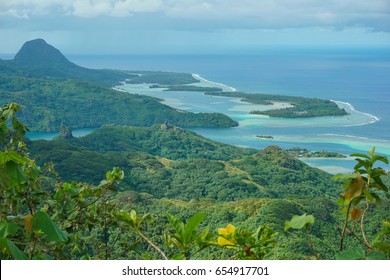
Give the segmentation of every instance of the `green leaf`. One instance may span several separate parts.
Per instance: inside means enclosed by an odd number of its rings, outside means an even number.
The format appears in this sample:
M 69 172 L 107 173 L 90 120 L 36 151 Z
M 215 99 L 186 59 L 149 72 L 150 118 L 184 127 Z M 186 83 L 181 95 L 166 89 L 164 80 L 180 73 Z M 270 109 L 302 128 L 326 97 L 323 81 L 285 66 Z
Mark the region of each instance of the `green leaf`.
M 32 221 L 34 230 L 38 229 L 45 233 L 48 241 L 56 241 L 63 242 L 67 240 L 67 238 L 66 234 L 62 232 L 59 228 L 45 212 L 39 211 L 34 214 Z
M 17 225 L 11 222 L 1 221 L 0 224 L 0 237 L 5 238 L 9 235 L 12 235 L 16 233 L 17 231 Z
M 202 212 L 196 214 L 187 220 L 187 222 L 184 227 L 184 231 L 183 236 L 184 242 L 189 242 L 194 231 L 196 231 L 199 225 L 203 220 L 206 214 Z
M 115 217 L 122 221 L 126 223 L 133 229 L 137 229 L 136 218 L 136 213 L 133 209 L 130 214 L 126 212 L 121 210 L 119 213 L 114 213 Z M 135 217 L 134 215 L 135 213 Z
M 373 164 L 375 161 L 379 161 L 378 160 L 383 162 L 384 163 L 389 164 L 389 161 L 387 157 L 379 155 L 373 155 L 372 160 Z
M 370 157 L 365 154 L 359 153 L 354 153 L 349 156 L 356 157 L 360 157 L 370 160 Z
M 178 218 L 174 215 L 168 213 L 167 217 L 168 217 L 169 224 L 174 228 L 175 232 L 180 234 L 181 235 L 183 234 L 184 230 L 184 223 Z
M 179 254 L 174 255 L 171 259 L 172 260 L 185 260 L 185 259 L 184 255 L 179 253 Z
M 350 174 L 338 174 L 333 176 L 332 179 L 336 181 L 341 181 L 341 182 L 353 179 L 356 179 L 358 176 L 358 174 L 354 173 Z
M 363 192 L 370 202 L 374 202 L 375 200 L 375 199 L 372 195 L 372 193 L 367 190 L 369 189 L 364 189 Z
M 13 161 L 20 164 L 24 164 L 27 163 L 28 160 L 17 153 L 15 151 L 3 152 L 0 151 L 0 165 L 4 165 L 6 163 L 10 161 Z
M 0 251 L 5 250 L 6 254 L 7 253 L 15 259 L 18 260 L 27 260 L 27 255 L 22 251 L 10 240 L 6 238 L 0 238 Z
M 139 226 L 138 225 L 138 221 L 137 223 L 138 217 L 136 212 L 133 208 L 130 212 L 130 219 L 135 227 Z
M 382 201 L 380 197 L 375 193 L 371 193 L 372 197 L 374 197 L 377 208 L 378 207 L 380 206 Z
M 364 250 L 360 248 L 353 247 L 340 253 L 336 254 L 336 260 L 362 260 L 366 259 Z
M 367 256 L 367 259 L 370 260 L 386 260 L 387 258 L 386 254 L 385 254 L 382 252 L 372 251 L 374 252 L 370 252 Z
M 294 215 L 290 221 L 285 221 L 285 226 L 284 230 L 286 231 L 291 228 L 294 229 L 301 229 L 310 225 L 310 226 L 314 224 L 315 220 L 315 219 L 313 215 L 306 215 L 306 213 L 300 216 L 296 215 Z
M 12 241 L 8 240 L 7 241 L 8 248 L 11 253 L 11 255 L 15 258 L 13 259 L 20 260 L 27 260 L 27 255 L 18 248 Z
M 373 246 L 383 252 L 389 255 L 390 255 L 390 245 L 386 243 L 382 242 L 375 242 Z
M 21 185 L 27 182 L 27 176 L 20 170 L 20 166 L 16 163 L 12 161 L 10 161 L 6 163 L 6 168 L 8 175 L 12 180 L 12 184 L 13 186 L 17 185 Z

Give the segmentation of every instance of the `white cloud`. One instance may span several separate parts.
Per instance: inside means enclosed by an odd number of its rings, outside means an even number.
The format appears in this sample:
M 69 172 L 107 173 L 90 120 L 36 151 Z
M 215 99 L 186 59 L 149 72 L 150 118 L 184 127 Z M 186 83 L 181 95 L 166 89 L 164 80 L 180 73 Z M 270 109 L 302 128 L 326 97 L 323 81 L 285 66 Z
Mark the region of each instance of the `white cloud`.
M 47 15 L 67 15 L 85 18 L 91 18 L 100 16 L 117 17 L 127 17 L 139 13 L 147 13 L 156 12 L 172 19 L 184 19 L 194 21 L 206 21 L 229 25 L 229 22 L 237 25 L 241 24 L 255 28 L 290 28 L 304 26 L 333 26 L 340 28 L 347 26 L 362 26 L 374 29 L 386 29 L 390 32 L 390 0 L 303 0 L 216 0 L 11 0 L 0 0 L 0 16 L 6 15 L 18 18 L 29 18 Z
M 60 14 L 73 15 L 79 17 L 92 17 L 101 16 L 101 15 L 118 17 L 128 16 L 134 13 L 143 12 L 154 12 L 162 9 L 163 5 L 163 0 L 14 0 L 10 1 L 6 0 L 0 0 L 0 15 L 8 15 L 16 17 L 20 17 L 20 13 L 29 17 L 36 16 L 41 16 L 51 14 Z

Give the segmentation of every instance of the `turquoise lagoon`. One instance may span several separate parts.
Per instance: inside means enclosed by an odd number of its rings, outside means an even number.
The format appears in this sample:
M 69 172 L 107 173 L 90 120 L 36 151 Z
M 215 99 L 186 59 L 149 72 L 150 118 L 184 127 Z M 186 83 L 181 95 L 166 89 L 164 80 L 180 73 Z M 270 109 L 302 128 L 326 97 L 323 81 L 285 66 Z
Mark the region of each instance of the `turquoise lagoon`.
M 249 114 L 253 110 L 263 110 L 286 107 L 291 105 L 284 103 L 278 103 L 271 105 L 257 105 L 244 102 L 237 98 L 208 96 L 200 92 L 172 92 L 161 89 L 151 89 L 149 84 L 136 85 L 126 84 L 119 86 L 119 89 L 134 93 L 139 93 L 163 99 L 162 103 L 178 109 L 194 112 L 218 112 L 226 114 L 239 122 L 239 126 L 232 128 L 189 128 L 195 132 L 213 140 L 240 146 L 261 149 L 271 145 L 276 145 L 286 148 L 300 147 L 316 151 L 324 150 L 337 152 L 348 155 L 352 153 L 368 151 L 373 145 L 383 154 L 390 155 L 390 141 L 342 134 L 332 133 L 332 129 L 368 125 L 381 121 L 378 117 L 368 113 L 357 111 L 350 103 L 335 101 L 339 106 L 347 111 L 349 115 L 338 117 L 325 117 L 296 119 L 280 118 L 271 118 L 267 116 Z M 352 158 L 342 159 L 320 159 L 302 159 L 305 163 L 332 173 L 346 172 L 351 170 L 355 162 Z M 199 86 L 217 86 L 217 83 L 203 81 Z M 272 135 L 273 139 L 269 140 L 256 137 L 256 135 Z
M 222 142 L 242 146 L 262 149 L 270 145 L 276 145 L 286 148 L 300 147 L 315 151 L 325 150 L 338 152 L 347 155 L 358 152 L 367 152 L 374 145 L 378 152 L 390 157 L 390 48 L 346 48 L 342 49 L 330 48 L 271 48 L 260 49 L 253 53 L 242 53 L 223 55 L 148 55 L 106 56 L 75 56 L 70 59 L 80 65 L 91 68 L 103 68 L 183 72 L 200 74 L 201 83 L 196 85 L 211 86 L 219 86 L 226 90 L 235 90 L 256 93 L 266 93 L 312 97 L 334 100 L 349 112 L 349 116 L 299 119 L 271 118 L 248 113 L 254 109 L 261 109 L 256 105 L 245 103 L 236 98 L 211 97 L 199 92 L 168 92 L 161 89 L 150 89 L 148 85 L 120 85 L 121 89 L 133 93 L 140 93 L 164 99 L 163 103 L 181 110 L 188 110 L 194 112 L 220 112 L 228 115 L 239 122 L 240 126 L 224 129 L 190 128 L 194 131 L 206 137 Z M 351 170 L 355 160 L 349 158 L 341 160 L 337 159 L 301 159 L 309 164 L 333 173 Z M 256 138 L 260 135 L 272 135 L 275 139 L 269 140 Z M 274 106 L 286 106 L 286 104 L 275 104 Z

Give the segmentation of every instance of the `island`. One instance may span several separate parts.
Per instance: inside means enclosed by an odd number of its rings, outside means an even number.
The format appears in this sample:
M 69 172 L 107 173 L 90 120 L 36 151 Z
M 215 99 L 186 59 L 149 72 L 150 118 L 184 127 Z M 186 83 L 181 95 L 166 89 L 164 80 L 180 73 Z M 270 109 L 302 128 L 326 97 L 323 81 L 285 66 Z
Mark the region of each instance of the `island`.
M 336 152 L 324 151 L 310 151 L 307 149 L 297 147 L 295 148 L 291 148 L 286 150 L 290 155 L 291 156 L 297 158 L 342 158 L 346 158 L 348 157 L 344 155 Z
M 204 92 L 218 92 L 222 91 L 222 89 L 218 87 L 205 87 L 193 85 L 165 85 L 153 84 L 148 87 L 152 89 L 157 88 L 163 88 L 165 92 L 166 91 L 185 91 Z
M 136 84 L 151 83 L 156 86 L 160 86 L 162 87 L 174 85 L 186 85 L 201 82 L 194 78 L 192 74 L 186 73 L 164 72 L 160 71 L 126 71 L 127 77 L 126 75 L 125 83 L 130 84 Z
M 273 136 L 267 135 L 256 135 L 257 138 L 269 140 L 274 139 Z
M 241 101 L 261 105 L 271 105 L 277 102 L 286 102 L 292 106 L 277 109 L 263 110 L 254 110 L 249 113 L 251 114 L 266 115 L 271 117 L 294 118 L 322 117 L 327 116 L 343 116 L 348 114 L 345 109 L 339 108 L 337 104 L 331 100 L 294 96 L 289 96 L 273 94 L 247 93 L 241 92 L 206 92 L 205 95 L 215 96 L 234 97 L 241 98 Z

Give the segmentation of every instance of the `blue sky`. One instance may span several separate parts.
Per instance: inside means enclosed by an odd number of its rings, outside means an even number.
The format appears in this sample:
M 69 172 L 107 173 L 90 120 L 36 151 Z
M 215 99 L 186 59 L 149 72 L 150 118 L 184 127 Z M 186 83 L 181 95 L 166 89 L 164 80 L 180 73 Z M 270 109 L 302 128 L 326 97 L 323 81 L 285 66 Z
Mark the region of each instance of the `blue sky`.
M 95 0 L 0 0 L 0 54 L 14 54 L 25 41 L 41 37 L 67 54 L 204 54 L 248 52 L 253 54 L 262 49 L 271 47 L 312 46 L 331 47 L 390 46 L 390 0 L 252 0 Z

